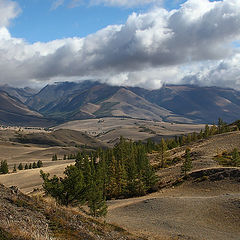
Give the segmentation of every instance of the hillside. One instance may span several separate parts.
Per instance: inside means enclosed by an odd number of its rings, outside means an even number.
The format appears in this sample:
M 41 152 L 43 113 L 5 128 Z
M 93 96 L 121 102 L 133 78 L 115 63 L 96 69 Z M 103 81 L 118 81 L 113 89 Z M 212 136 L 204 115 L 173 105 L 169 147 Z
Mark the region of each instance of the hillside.
M 191 239 L 198 240 L 211 240 L 215 239 L 224 240 L 238 240 L 240 235 L 240 168 L 226 168 L 219 166 L 217 162 L 213 160 L 214 156 L 223 151 L 230 151 L 235 147 L 240 148 L 240 132 L 234 132 L 213 136 L 206 140 L 201 140 L 186 146 L 191 148 L 193 163 L 193 169 L 187 180 L 181 182 L 181 162 L 169 167 L 157 171 L 160 178 L 160 186 L 161 190 L 150 195 L 138 198 L 119 200 L 113 200 L 108 203 L 109 207 L 108 222 L 117 224 L 134 233 L 140 233 L 144 236 L 150 239 L 176 239 L 187 240 Z M 183 155 L 186 148 L 186 147 L 179 147 L 170 151 L 171 158 Z M 153 164 L 156 163 L 156 154 L 151 154 Z
M 156 120 L 160 120 L 190 123 L 190 122 L 203 123 L 212 123 L 220 117 L 226 121 L 231 122 L 239 118 L 240 106 L 240 93 L 232 89 L 227 89 L 215 87 L 203 87 L 188 85 L 167 85 L 157 90 L 148 90 L 141 88 L 137 88 L 117 86 L 111 86 L 97 82 L 89 81 L 85 81 L 80 83 L 75 83 L 67 82 L 48 85 L 37 94 L 28 98 L 26 104 L 33 109 L 48 117 L 64 121 L 104 117 L 116 116 L 141 119 Z
M 108 240 L 115 240 L 119 239 L 126 240 L 142 239 L 137 237 L 132 236 L 122 229 L 108 224 L 104 224 L 100 221 L 91 218 L 85 215 L 76 209 L 70 209 L 59 207 L 55 203 L 44 200 L 38 197 L 32 198 L 23 194 L 15 187 L 7 188 L 0 184 L 0 239 L 7 240 L 50 239 L 54 239 L 58 240 L 63 239 L 80 240 L 78 239 L 93 240 L 97 239 Z
M 154 103 L 171 111 L 176 114 L 181 115 L 199 122 L 211 123 L 215 122 L 220 117 L 228 122 L 232 122 L 239 118 L 240 106 L 240 92 L 232 89 L 221 88 L 217 87 L 202 87 L 190 85 L 165 85 L 161 89 L 150 91 L 137 88 L 133 88 L 132 91 L 147 99 L 150 102 Z
M 107 117 L 122 117 L 126 118 L 173 122 L 178 123 L 211 123 L 216 122 L 219 117 L 228 122 L 232 122 L 240 118 L 240 92 L 232 89 L 213 87 L 202 87 L 190 85 L 168 85 L 156 90 L 149 90 L 140 88 L 117 86 L 112 86 L 94 81 L 84 81 L 79 83 L 69 82 L 61 82 L 46 86 L 38 92 L 29 88 L 16 88 L 5 86 L 0 87 L 2 98 L 5 94 L 5 99 L 2 104 L 0 110 L 1 111 L 0 118 L 3 124 L 23 125 L 27 126 L 27 121 L 32 126 L 52 126 L 57 124 L 74 120 L 93 119 Z
M 6 84 L 7 85 L 0 85 L 0 90 L 1 90 L 9 94 L 11 97 L 16 98 L 22 102 L 23 103 L 25 103 L 28 98 L 29 98 L 38 92 L 37 90 L 28 87 L 22 88 L 18 88 L 12 87 Z
M 168 240 L 172 239 L 187 240 L 191 239 L 196 240 L 209 240 L 216 239 L 223 240 L 227 239 L 232 240 L 238 240 L 240 225 L 240 168 L 234 167 L 222 167 L 215 161 L 214 156 L 225 151 L 229 152 L 234 148 L 240 149 L 240 132 L 236 131 L 212 136 L 207 139 L 198 140 L 184 146 L 178 147 L 168 151 L 168 158 L 183 157 L 186 147 L 191 148 L 191 157 L 193 161 L 193 167 L 187 178 L 183 178 L 181 172 L 182 160 L 176 162 L 164 168 L 157 168 L 156 165 L 159 164 L 159 157 L 157 151 L 149 154 L 152 165 L 157 169 L 157 174 L 159 177 L 159 191 L 142 197 L 113 200 L 108 201 L 109 210 L 107 217 L 107 222 L 122 227 L 131 233 L 139 235 L 143 238 L 157 240 L 161 239 Z M 0 140 L 2 145 L 1 151 L 2 155 L 2 159 L 11 159 L 11 164 L 21 155 L 23 160 L 28 156 L 30 162 L 34 159 L 41 159 L 45 156 L 43 171 L 48 172 L 52 175 L 62 176 L 63 171 L 66 166 L 74 163 L 74 160 L 51 161 L 51 154 L 58 152 L 60 157 L 64 154 L 76 151 L 77 149 L 73 147 L 66 147 L 58 146 L 48 147 L 37 144 L 22 144 L 14 142 L 4 143 L 6 136 Z M 39 169 L 30 169 L 0 176 L 0 182 L 7 186 L 18 185 L 23 192 L 30 193 L 35 188 L 40 188 L 42 183 L 39 174 Z M 19 209 L 11 209 L 12 200 L 6 200 L 4 197 L 2 205 L 9 211 L 16 212 L 16 216 L 19 216 L 17 210 L 25 214 L 25 210 L 30 205 L 18 201 L 14 202 L 14 207 Z M 54 136 L 66 136 L 66 140 L 71 136 L 75 139 L 73 131 L 58 130 L 52 133 L 45 133 Z M 75 220 L 71 220 L 70 225 L 66 225 L 72 230 L 67 233 L 73 233 L 72 224 Z M 0 227 L 8 230 L 7 226 L 3 224 Z M 58 214 L 59 208 L 52 214 Z M 3 218 L 7 218 L 10 214 L 5 214 Z M 33 226 L 39 223 L 33 221 Z M 68 143 L 71 145 L 71 139 Z
M 29 109 L 26 105 L 21 102 L 16 98 L 12 97 L 5 92 L 4 91 L 0 91 L 0 124 L 7 125 L 20 125 L 36 126 L 34 125 L 40 126 L 44 126 L 53 124 L 54 122 L 45 118 L 39 113 L 35 111 Z
M 68 146 L 75 146 L 94 149 L 100 147 L 106 147 L 103 143 L 91 137 L 84 133 L 78 131 L 70 130 L 65 129 L 67 130 L 60 129 L 49 133 L 44 132 L 30 133 L 17 133 L 13 138 L 9 139 L 14 142 L 17 142 L 25 144 L 34 144 L 46 146 L 59 146 L 63 147 Z
M 66 129 L 75 130 L 79 131 L 84 132 L 109 145 L 114 145 L 118 140 L 120 136 L 136 141 L 141 140 L 145 141 L 149 138 L 153 138 L 157 141 L 161 140 L 162 136 L 167 137 L 184 134 L 192 132 L 198 132 L 205 127 L 203 124 L 182 124 L 172 123 L 161 121 L 140 120 L 138 119 L 125 118 L 107 117 L 108 118 L 94 119 L 80 120 L 70 121 L 60 125 L 54 127 L 54 129 Z

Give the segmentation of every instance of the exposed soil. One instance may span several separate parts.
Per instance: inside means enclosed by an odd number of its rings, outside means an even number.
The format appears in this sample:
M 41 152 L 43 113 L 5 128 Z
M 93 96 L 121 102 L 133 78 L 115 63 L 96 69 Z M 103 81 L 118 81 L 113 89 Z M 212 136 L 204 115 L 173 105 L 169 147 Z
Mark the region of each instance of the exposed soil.
M 224 168 L 220 166 L 213 160 L 213 156 L 226 150 L 229 151 L 236 147 L 240 149 L 240 132 L 233 132 L 214 136 L 206 140 L 199 141 L 190 145 L 193 161 L 193 169 L 188 178 L 182 184 L 181 171 L 181 163 L 171 167 L 159 170 L 158 174 L 161 180 L 160 187 L 166 187 L 158 192 L 140 198 L 119 200 L 113 200 L 109 202 L 109 207 L 108 222 L 117 224 L 132 232 L 140 233 L 150 239 L 176 239 L 209 240 L 240 240 L 240 168 Z M 181 147 L 170 151 L 176 156 L 181 156 L 184 154 L 186 147 Z M 156 156 L 152 155 L 153 162 Z

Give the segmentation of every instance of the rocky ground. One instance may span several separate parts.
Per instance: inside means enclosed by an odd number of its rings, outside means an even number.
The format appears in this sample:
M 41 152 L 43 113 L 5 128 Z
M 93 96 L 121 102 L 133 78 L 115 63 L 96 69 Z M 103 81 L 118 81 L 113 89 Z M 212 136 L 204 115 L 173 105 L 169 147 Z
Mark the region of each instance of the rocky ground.
M 92 240 L 98 239 L 99 240 L 116 240 L 120 239 L 125 240 L 142 239 L 129 234 L 121 228 L 106 224 L 101 220 L 94 219 L 85 215 L 77 209 L 65 208 L 58 206 L 52 201 L 43 200 L 42 198 L 36 197 L 31 198 L 23 194 L 15 187 L 7 188 L 0 184 L 0 239 L 8 240 L 28 240 L 32 239 L 45 240 L 56 239 L 73 240 L 77 239 Z
M 140 233 L 150 239 L 168 239 L 201 240 L 240 240 L 240 168 L 222 168 L 212 157 L 224 151 L 231 151 L 235 147 L 240 149 L 240 132 L 233 132 L 214 136 L 206 140 L 201 140 L 188 146 L 191 150 L 191 156 L 193 160 L 193 168 L 188 178 L 184 180 L 181 175 L 181 162 L 168 168 L 158 170 L 158 175 L 160 178 L 160 191 L 140 198 L 120 200 L 113 200 L 109 202 L 109 207 L 108 222 L 117 224 L 134 233 Z M 172 157 L 181 157 L 184 153 L 187 146 L 174 149 L 168 154 Z M 157 156 L 153 154 L 151 157 L 153 163 L 157 163 Z

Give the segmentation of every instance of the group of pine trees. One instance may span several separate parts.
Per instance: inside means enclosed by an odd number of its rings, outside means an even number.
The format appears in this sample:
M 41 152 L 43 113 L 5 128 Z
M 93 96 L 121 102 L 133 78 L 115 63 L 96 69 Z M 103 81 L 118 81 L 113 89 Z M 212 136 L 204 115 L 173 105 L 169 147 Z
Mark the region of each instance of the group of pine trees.
M 67 160 L 76 159 L 76 155 L 71 153 L 72 154 L 65 155 L 67 154 L 64 154 L 63 159 L 59 159 L 57 155 L 57 154 L 52 155 L 52 161 L 63 160 Z
M 151 140 L 151 139 L 147 141 L 146 145 L 145 145 L 147 152 L 151 153 L 153 150 L 162 154 L 160 157 L 161 157 L 162 161 L 161 165 L 163 166 L 164 165 L 163 160 L 164 156 L 163 156 L 166 152 L 168 150 L 175 148 L 179 146 L 183 146 L 195 141 L 202 139 L 206 139 L 209 137 L 214 135 L 232 131 L 233 130 L 238 130 L 238 127 L 234 129 L 232 129 L 220 118 L 218 119 L 218 123 L 217 125 L 213 124 L 214 125 L 210 126 L 206 123 L 205 128 L 198 133 L 194 132 L 186 135 L 176 136 L 173 138 L 161 139 L 160 143 L 156 143 Z
M 225 151 L 222 153 L 217 155 L 215 158 L 219 163 L 220 165 L 227 166 L 240 167 L 240 157 L 239 152 L 237 148 L 235 148 L 230 152 Z
M 147 153 L 145 145 L 139 142 L 137 143 L 126 140 L 121 137 L 120 142 L 112 149 L 103 150 L 101 149 L 88 155 L 85 152 L 76 154 L 76 161 L 74 166 L 67 167 L 64 173 L 65 177 L 63 178 L 55 176 L 49 179 L 49 175 L 41 171 L 41 176 L 44 180 L 43 187 L 46 193 L 52 196 L 61 204 L 67 205 L 76 203 L 81 204 L 87 203 L 92 215 L 95 216 L 105 215 L 107 210 L 105 202 L 106 199 L 117 198 L 123 198 L 143 195 L 156 189 L 157 178 L 153 170 L 147 157 Z
M 43 163 L 40 159 L 37 163 L 35 162 L 27 164 L 27 162 L 24 166 L 22 163 L 19 163 L 18 168 L 15 163 L 14 165 L 13 172 L 15 172 L 18 170 L 16 169 L 21 170 L 25 170 L 39 168 L 43 167 Z

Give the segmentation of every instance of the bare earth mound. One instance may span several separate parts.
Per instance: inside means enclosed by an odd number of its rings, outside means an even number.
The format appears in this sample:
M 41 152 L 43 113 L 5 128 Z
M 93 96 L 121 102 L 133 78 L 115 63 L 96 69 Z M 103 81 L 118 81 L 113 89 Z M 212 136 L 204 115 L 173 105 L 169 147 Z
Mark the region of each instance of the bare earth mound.
M 133 232 L 139 232 L 151 239 L 193 239 L 200 240 L 204 239 L 213 240 L 217 239 L 220 240 L 238 240 L 240 235 L 240 186 L 239 182 L 232 182 L 228 180 L 223 180 L 219 182 L 186 183 L 179 187 L 156 193 L 146 197 L 136 199 L 112 201 L 109 208 L 108 221 L 112 223 L 116 223 Z

